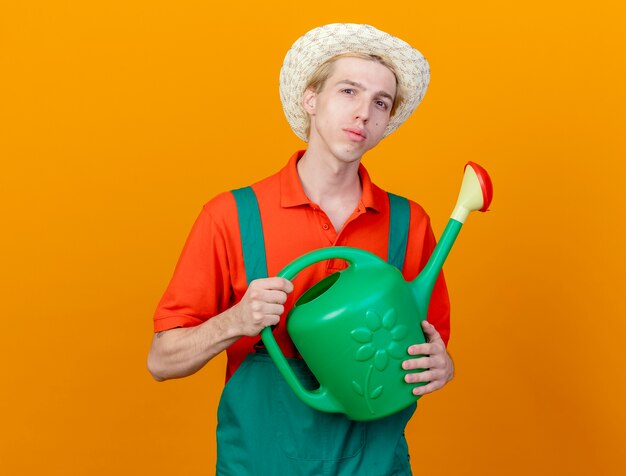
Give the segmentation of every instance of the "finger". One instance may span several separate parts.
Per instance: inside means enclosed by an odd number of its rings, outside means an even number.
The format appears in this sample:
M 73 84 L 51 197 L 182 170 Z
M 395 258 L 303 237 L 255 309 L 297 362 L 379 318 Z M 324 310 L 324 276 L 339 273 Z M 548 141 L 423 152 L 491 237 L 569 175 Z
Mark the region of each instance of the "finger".
M 276 289 L 269 286 L 273 283 L 261 282 L 252 281 L 246 293 L 246 298 L 252 302 L 265 302 L 283 304 L 287 301 L 289 290 L 292 283 L 285 281 L 290 285 L 285 287 L 287 291 L 283 289 Z
M 294 287 L 293 283 L 285 278 L 279 277 L 274 278 L 280 280 L 280 285 L 275 289 L 279 289 L 284 292 L 288 294 L 292 292 L 294 288 Z
M 402 363 L 402 367 L 404 370 L 427 369 L 432 367 L 432 359 L 426 356 L 421 358 L 411 359 L 406 360 Z
M 266 289 L 270 289 L 279 290 L 284 292 L 289 293 L 293 291 L 293 284 L 288 280 L 282 277 L 272 277 L 263 279 Z
M 435 380 L 437 381 L 432 381 L 425 385 L 420 386 L 416 387 L 412 390 L 413 395 L 419 396 L 428 394 L 440 389 L 443 385 L 442 381 Z
M 407 351 L 410 355 L 441 355 L 446 353 L 446 348 L 444 342 L 440 340 L 437 342 L 432 342 L 421 344 L 416 344 L 409 347 Z
M 433 325 L 426 320 L 422 321 L 422 328 L 426 336 L 428 342 L 432 343 L 435 342 L 439 342 L 439 341 L 443 342 L 441 337 L 439 333 Z
M 268 290 L 263 294 L 262 298 L 265 302 L 269 303 L 278 304 L 284 304 L 287 300 L 288 296 L 286 292 L 282 291 L 272 290 Z
M 267 316 L 275 316 L 280 317 L 284 312 L 284 306 L 280 304 L 267 303 L 263 303 L 260 308 L 258 312 L 264 318 Z
M 413 345 L 408 348 L 408 354 L 411 355 L 429 355 L 434 352 L 434 349 L 432 344 L 428 343 L 423 343 L 425 344 L 417 344 Z
M 434 372 L 427 370 L 423 371 L 411 373 L 407 373 L 404 378 L 405 382 L 410 383 L 415 383 L 430 382 L 436 380 L 436 376 Z
M 266 315 L 264 321 L 264 327 L 274 326 L 278 324 L 280 321 L 280 316 L 276 315 Z
M 251 323 L 254 327 L 260 330 L 262 328 L 278 325 L 280 321 L 280 316 L 275 314 L 262 314 L 254 317 Z
M 284 306 L 280 304 L 268 302 L 260 297 L 253 296 L 248 302 L 248 307 L 250 312 L 252 316 L 257 322 L 263 319 L 264 316 L 269 314 L 280 315 L 284 312 Z
M 249 288 L 256 290 L 277 290 L 289 293 L 293 291 L 293 284 L 285 278 L 279 277 L 272 277 L 268 278 L 262 278 L 254 280 L 250 283 Z

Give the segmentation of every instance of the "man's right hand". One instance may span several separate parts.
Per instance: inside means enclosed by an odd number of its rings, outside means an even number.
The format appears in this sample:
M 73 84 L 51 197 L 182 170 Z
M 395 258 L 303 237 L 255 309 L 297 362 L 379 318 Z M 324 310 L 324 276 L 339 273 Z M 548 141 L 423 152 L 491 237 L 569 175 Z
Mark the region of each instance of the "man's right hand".
M 155 379 L 159 381 L 188 376 L 196 372 L 215 356 L 225 349 L 243 335 L 254 336 L 259 334 L 264 327 L 277 324 L 284 311 L 284 304 L 287 299 L 287 295 L 293 291 L 293 283 L 283 278 L 273 277 L 254 280 L 250 285 L 240 302 L 229 309 L 194 327 L 171 329 L 154 335 L 148 358 L 148 367 Z
M 232 307 L 234 313 L 236 325 L 240 326 L 240 335 L 254 336 L 259 334 L 263 328 L 278 324 L 280 317 L 284 311 L 284 304 L 287 299 L 287 295 L 293 291 L 293 284 L 285 278 L 277 277 L 272 277 L 253 280 L 250 284 L 246 292 L 239 303 Z

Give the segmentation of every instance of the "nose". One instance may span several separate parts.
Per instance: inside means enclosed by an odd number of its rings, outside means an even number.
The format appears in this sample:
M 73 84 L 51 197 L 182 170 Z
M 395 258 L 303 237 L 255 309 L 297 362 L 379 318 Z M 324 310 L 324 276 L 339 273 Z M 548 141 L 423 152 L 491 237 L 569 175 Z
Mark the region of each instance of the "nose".
M 369 119 L 370 111 L 370 106 L 369 101 L 363 101 L 359 101 L 355 107 L 354 116 L 356 120 L 361 120 L 365 125 Z

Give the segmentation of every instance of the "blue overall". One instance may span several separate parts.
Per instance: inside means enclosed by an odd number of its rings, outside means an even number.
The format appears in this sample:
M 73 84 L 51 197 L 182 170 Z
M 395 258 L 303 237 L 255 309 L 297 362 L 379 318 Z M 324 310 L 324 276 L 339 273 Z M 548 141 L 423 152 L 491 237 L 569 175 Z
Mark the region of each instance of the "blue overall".
M 248 356 L 227 383 L 223 391 L 218 410 L 216 474 L 222 476 L 316 476 L 320 475 L 371 476 L 399 476 L 411 475 L 407 445 L 404 435 L 404 429 L 415 409 L 415 405 L 386 418 L 367 422 L 353 422 L 342 414 L 318 412 L 300 401 L 289 387 L 266 351 L 260 349 Z M 257 200 L 251 187 L 233 191 L 237 204 L 247 282 L 267 276 L 264 242 Z M 409 228 L 409 205 L 407 199 L 389 194 L 390 205 L 389 262 L 399 268 L 403 267 Z M 318 383 L 302 359 L 287 359 L 305 387 L 312 389 L 317 388 Z

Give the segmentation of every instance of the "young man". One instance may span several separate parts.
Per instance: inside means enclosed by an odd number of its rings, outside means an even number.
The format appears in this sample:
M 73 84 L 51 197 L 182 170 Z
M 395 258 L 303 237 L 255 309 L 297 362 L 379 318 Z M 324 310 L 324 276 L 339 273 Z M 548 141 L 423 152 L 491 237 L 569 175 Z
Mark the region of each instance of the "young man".
M 402 124 L 420 103 L 429 81 L 428 65 L 422 55 L 406 43 L 368 25 L 335 24 L 318 27 L 297 40 L 287 54 L 281 73 L 281 98 L 288 121 L 295 133 L 309 144 L 307 150 L 295 153 L 282 171 L 251 186 L 260 214 L 261 230 L 249 231 L 245 205 L 231 192 L 221 194 L 205 205 L 191 232 L 171 282 L 154 316 L 155 335 L 148 359 L 149 370 L 158 381 L 192 375 L 222 350 L 228 351 L 227 380 L 218 411 L 218 475 L 307 475 L 330 474 L 361 475 L 411 475 L 403 429 L 414 411 L 414 406 L 387 418 L 364 423 L 351 421 L 341 414 L 319 413 L 297 400 L 260 344 L 258 335 L 265 326 L 275 326 L 274 335 L 299 377 L 315 388 L 315 381 L 289 338 L 283 317 L 302 293 L 319 280 L 347 266 L 343 260 L 331 260 L 304 269 L 292 283 L 275 275 L 292 260 L 313 249 L 341 245 L 364 249 L 391 260 L 390 231 L 391 196 L 373 184 L 361 162 L 363 155 Z M 407 390 L 419 396 L 442 388 L 453 377 L 453 364 L 445 348 L 449 333 L 449 305 L 445 283 L 440 276 L 432 297 L 427 321 L 422 326 L 429 343 L 408 347 L 402 367 L 407 370 L 428 369 L 420 373 L 406 373 Z M 410 201 L 404 258 L 398 265 L 406 279 L 413 279 L 423 267 L 436 243 L 426 214 L 420 206 Z M 262 267 L 255 270 L 246 250 L 261 243 Z M 410 384 L 430 382 L 419 387 Z

